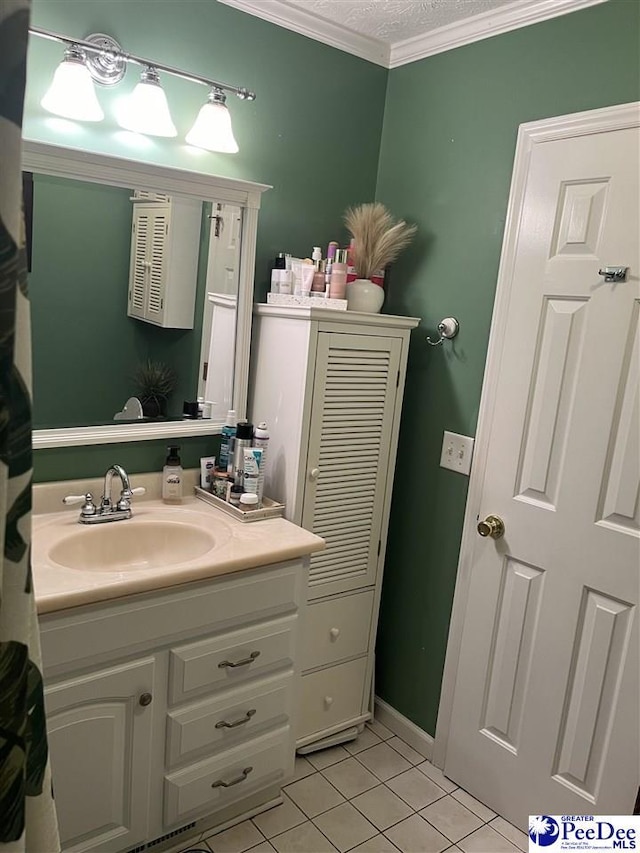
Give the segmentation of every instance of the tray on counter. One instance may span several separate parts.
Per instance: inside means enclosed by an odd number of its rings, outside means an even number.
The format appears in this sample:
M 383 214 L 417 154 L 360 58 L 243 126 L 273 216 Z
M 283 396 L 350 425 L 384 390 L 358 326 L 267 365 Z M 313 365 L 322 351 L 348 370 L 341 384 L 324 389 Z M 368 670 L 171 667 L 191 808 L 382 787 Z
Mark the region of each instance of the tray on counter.
M 282 517 L 285 509 L 285 505 L 263 496 L 262 506 L 256 509 L 244 511 L 225 501 L 208 491 L 196 486 L 195 489 L 195 496 L 199 499 L 219 509 L 238 521 L 245 522 L 250 522 L 263 520 L 278 517 Z

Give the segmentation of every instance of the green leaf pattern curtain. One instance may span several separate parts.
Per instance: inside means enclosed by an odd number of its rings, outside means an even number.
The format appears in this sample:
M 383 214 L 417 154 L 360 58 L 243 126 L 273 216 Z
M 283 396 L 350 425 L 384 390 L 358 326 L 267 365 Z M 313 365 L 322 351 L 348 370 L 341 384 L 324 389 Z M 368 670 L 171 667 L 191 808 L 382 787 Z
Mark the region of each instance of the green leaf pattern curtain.
M 0 0 L 0 547 L 0 850 L 18 853 L 57 853 L 60 849 L 49 769 L 38 626 L 30 568 L 32 458 L 31 453 L 31 358 L 30 325 L 21 194 L 21 130 L 25 85 L 29 14 L 29 0 Z

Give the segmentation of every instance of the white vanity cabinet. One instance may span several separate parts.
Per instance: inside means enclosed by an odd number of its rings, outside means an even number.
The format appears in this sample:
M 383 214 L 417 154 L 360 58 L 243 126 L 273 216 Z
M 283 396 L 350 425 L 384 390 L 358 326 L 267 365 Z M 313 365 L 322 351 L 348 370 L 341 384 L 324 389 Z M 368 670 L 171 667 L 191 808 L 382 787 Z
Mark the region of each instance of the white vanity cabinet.
M 128 298 L 128 316 L 167 328 L 193 329 L 202 208 L 202 201 L 184 196 L 161 196 L 136 190 L 133 199 L 133 211 Z
M 270 435 L 265 478 L 265 494 L 286 503 L 286 517 L 326 539 L 327 549 L 311 557 L 306 608 L 303 615 L 302 690 L 297 729 L 297 747 L 315 747 L 348 739 L 370 715 L 376 627 L 410 332 L 419 319 L 318 309 L 259 305 L 255 307 L 249 397 L 249 418 L 255 422 L 267 421 Z
M 248 570 L 171 589 L 138 594 L 103 604 L 87 605 L 40 616 L 47 716 L 55 796 L 64 851 L 128 851 L 141 845 L 155 845 L 171 834 L 221 825 L 277 801 L 281 784 L 292 775 L 295 750 L 293 724 L 298 638 L 298 612 L 303 600 L 308 557 L 264 568 Z

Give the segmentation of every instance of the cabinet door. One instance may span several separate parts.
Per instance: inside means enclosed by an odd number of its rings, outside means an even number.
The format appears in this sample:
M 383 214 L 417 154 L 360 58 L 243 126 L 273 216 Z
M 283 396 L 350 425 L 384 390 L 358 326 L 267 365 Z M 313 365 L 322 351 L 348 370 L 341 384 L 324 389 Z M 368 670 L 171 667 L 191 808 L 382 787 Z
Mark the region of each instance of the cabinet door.
M 133 214 L 131 245 L 128 304 L 128 316 L 144 319 L 146 298 L 148 264 L 146 256 L 150 223 L 150 216 L 148 210 L 135 209 Z
M 161 206 L 153 211 L 149 236 L 148 255 L 149 267 L 147 300 L 146 305 L 145 318 L 153 323 L 162 324 L 164 319 L 164 309 L 169 247 L 170 207 Z
M 139 318 L 157 324 L 163 324 L 165 310 L 165 294 L 168 264 L 170 219 L 170 205 L 139 205 L 134 209 L 132 231 L 128 303 L 128 316 Z
M 325 539 L 327 544 L 326 550 L 311 557 L 309 598 L 315 598 L 374 584 L 376 577 L 400 361 L 401 339 L 336 333 L 320 333 L 318 339 L 307 466 L 302 518 L 302 525 Z
M 63 849 L 67 851 L 106 851 L 126 849 L 146 839 L 148 825 L 149 763 L 151 746 L 152 708 L 139 702 L 143 693 L 153 694 L 154 659 L 147 658 L 49 686 L 45 695 L 54 792 Z

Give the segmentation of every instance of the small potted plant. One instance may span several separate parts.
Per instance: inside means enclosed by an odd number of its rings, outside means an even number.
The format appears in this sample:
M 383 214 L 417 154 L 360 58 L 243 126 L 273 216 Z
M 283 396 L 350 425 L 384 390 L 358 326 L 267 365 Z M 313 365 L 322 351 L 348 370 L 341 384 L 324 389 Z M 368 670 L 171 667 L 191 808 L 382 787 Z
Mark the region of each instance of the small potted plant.
M 415 225 L 409 225 L 403 220 L 395 221 L 384 205 L 380 203 L 367 203 L 346 210 L 344 220 L 352 239 L 352 259 L 358 278 L 347 284 L 348 309 L 370 313 L 379 313 L 384 300 L 384 289 L 379 285 L 371 281 L 372 276 L 386 269 L 410 243 L 417 229 Z
M 137 366 L 133 377 L 145 417 L 152 418 L 166 417 L 166 401 L 175 388 L 177 381 L 177 376 L 174 370 L 163 362 L 156 362 L 149 358 Z

